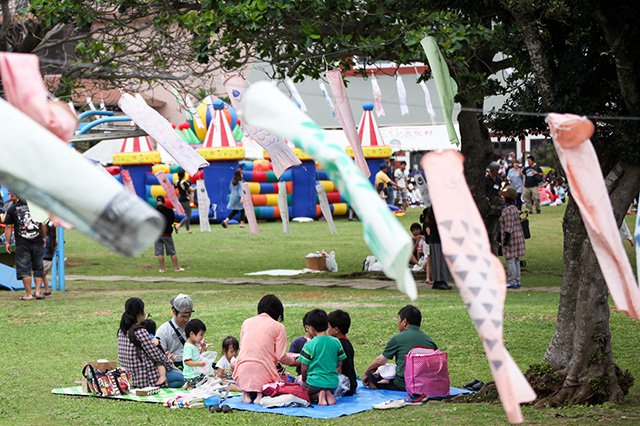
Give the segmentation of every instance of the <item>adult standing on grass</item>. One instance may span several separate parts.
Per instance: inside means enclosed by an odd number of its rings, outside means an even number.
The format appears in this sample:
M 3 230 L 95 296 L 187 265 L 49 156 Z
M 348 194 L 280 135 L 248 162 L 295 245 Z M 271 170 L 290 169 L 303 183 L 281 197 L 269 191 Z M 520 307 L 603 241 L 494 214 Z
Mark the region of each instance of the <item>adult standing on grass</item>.
M 433 208 L 429 207 L 427 212 L 428 220 L 427 230 L 429 237 L 429 253 L 430 269 L 433 282 L 432 288 L 435 290 L 451 290 L 452 288 L 447 282 L 453 279 L 446 263 L 444 255 L 442 251 L 441 241 L 437 224 L 434 213 Z
M 173 317 L 170 321 L 164 323 L 157 329 L 156 337 L 160 341 L 174 363 L 179 367 L 183 367 L 183 351 L 186 340 L 185 328 L 194 311 L 192 299 L 187 295 L 181 293 L 170 300 Z M 203 342 L 200 346 L 201 351 L 205 351 L 208 346 Z
M 525 255 L 525 240 L 520 218 L 520 212 L 515 205 L 515 199 L 518 195 L 513 188 L 507 188 L 502 194 L 505 202 L 499 222 L 501 231 L 502 252 L 506 261 L 508 274 L 507 279 L 507 289 L 517 289 L 521 287 L 520 278 L 520 262 L 519 258 Z
M 140 298 L 134 297 L 125 301 L 125 310 L 122 315 L 118 332 L 118 359 L 120 366 L 132 373 L 132 386 L 138 388 L 161 385 L 174 388 L 184 386 L 184 379 L 182 374 L 159 346 L 153 344 L 148 332 L 141 324 L 147 317 L 144 307 L 144 303 Z M 160 377 L 158 369 L 159 365 L 166 366 L 166 383 L 158 383 Z
M 374 185 L 378 193 L 387 193 L 387 197 L 385 200 L 388 204 L 392 204 L 393 198 L 391 194 L 391 188 L 389 188 L 389 184 L 398 187 L 398 185 L 394 181 L 390 179 L 387 173 L 388 168 L 386 164 L 380 165 L 380 170 L 375 176 Z
M 531 214 L 533 213 L 533 207 L 534 205 L 537 213 L 541 213 L 540 204 L 540 196 L 538 188 L 539 184 L 544 180 L 544 174 L 541 169 L 535 161 L 534 155 L 527 155 L 527 166 L 523 169 L 524 179 L 524 195 L 526 211 Z
M 258 304 L 257 315 L 245 320 L 242 325 L 240 337 L 240 351 L 233 374 L 233 378 L 242 392 L 242 402 L 259 404 L 262 397 L 263 385 L 275 382 L 280 379 L 277 368 L 278 363 L 297 367 L 301 363 L 287 354 L 287 340 L 285 328 L 281 322 L 284 318 L 284 310 L 283 305 L 279 298 L 272 294 L 263 297 Z
M 6 229 L 5 230 L 5 248 L 7 253 L 11 253 L 11 235 L 15 228 L 15 241 L 16 251 L 15 255 L 16 267 L 16 279 L 22 280 L 25 291 L 25 296 L 21 296 L 19 300 L 25 300 L 44 299 L 41 290 L 43 282 L 44 271 L 43 266 L 43 257 L 44 243 L 42 225 L 33 220 L 27 204 L 23 199 L 17 199 L 11 207 L 7 210 L 5 218 Z M 32 272 L 35 280 L 35 293 L 32 295 L 32 280 L 31 276 Z
M 173 210 L 165 206 L 165 198 L 159 195 L 156 199 L 157 205 L 156 209 L 165 219 L 165 229 L 154 245 L 154 253 L 158 260 L 160 268 L 159 273 L 165 273 L 166 271 L 164 255 L 170 256 L 173 266 L 175 272 L 181 272 L 185 270 L 179 266 L 179 264 L 172 235 L 173 229 L 173 224 L 175 220 L 175 214 Z
M 191 199 L 193 191 L 190 184 L 189 180 L 185 179 L 185 174 L 184 170 L 180 170 L 177 174 L 178 174 L 178 181 L 175 185 L 176 189 L 178 189 L 179 195 L 178 200 L 184 209 L 185 213 L 185 216 L 179 224 L 178 228 L 185 226 L 187 235 L 193 233 L 190 229 L 190 223 L 192 214 L 191 203 Z
M 234 176 L 229 186 L 229 200 L 226 208 L 231 211 L 227 218 L 225 218 L 221 224 L 225 228 L 227 228 L 229 220 L 238 214 L 240 223 L 240 227 L 244 229 L 245 215 L 242 201 L 243 193 L 242 188 L 243 180 L 242 169 L 238 168 L 234 174 Z

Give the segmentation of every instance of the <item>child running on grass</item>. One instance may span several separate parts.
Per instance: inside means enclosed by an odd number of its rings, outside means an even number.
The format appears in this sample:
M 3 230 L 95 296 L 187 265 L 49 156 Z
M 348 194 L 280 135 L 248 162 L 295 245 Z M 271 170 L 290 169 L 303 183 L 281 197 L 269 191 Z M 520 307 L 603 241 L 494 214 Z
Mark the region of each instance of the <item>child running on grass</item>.
M 339 375 L 342 363 L 346 356 L 339 340 L 334 337 L 327 335 L 328 319 L 325 310 L 315 309 L 307 314 L 308 325 L 313 339 L 307 342 L 301 351 L 299 359 L 302 365 L 301 371 L 304 382 L 303 386 L 308 389 L 311 399 L 317 396 L 319 405 L 334 405 L 336 400 L 333 394 L 339 383 Z
M 184 367 L 183 372 L 183 376 L 186 382 L 185 389 L 191 389 L 195 388 L 196 384 L 204 378 L 204 375 L 200 372 L 199 367 L 203 367 L 207 364 L 202 361 L 198 361 L 200 356 L 200 351 L 198 346 L 204 339 L 206 328 L 205 324 L 200 319 L 192 319 L 186 324 L 185 331 L 187 338 L 184 345 L 183 356 L 183 361 Z
M 354 358 L 355 354 L 353 346 L 347 337 L 351 323 L 350 315 L 346 312 L 341 310 L 336 310 L 328 314 L 328 320 L 329 326 L 327 331 L 329 335 L 339 339 L 346 356 L 341 367 L 341 374 L 345 375 L 349 381 L 349 389 L 345 392 L 344 396 L 351 396 L 356 392 L 357 384 L 357 379 L 354 365 Z

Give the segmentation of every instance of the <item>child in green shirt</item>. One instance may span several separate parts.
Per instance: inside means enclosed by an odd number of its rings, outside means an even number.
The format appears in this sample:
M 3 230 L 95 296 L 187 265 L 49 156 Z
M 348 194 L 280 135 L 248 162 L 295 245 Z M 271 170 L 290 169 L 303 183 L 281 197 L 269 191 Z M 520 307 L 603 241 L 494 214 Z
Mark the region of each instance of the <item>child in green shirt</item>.
M 187 337 L 183 351 L 183 376 L 186 382 L 185 387 L 187 389 L 195 388 L 196 384 L 201 381 L 204 377 L 198 368 L 206 366 L 205 362 L 199 361 L 200 353 L 198 346 L 204 339 L 206 328 L 205 324 L 200 319 L 192 319 L 185 325 L 185 334 Z
M 319 405 L 334 405 L 336 400 L 333 394 L 339 383 L 339 378 L 342 362 L 346 357 L 341 343 L 337 338 L 327 335 L 328 317 L 324 310 L 314 309 L 307 314 L 308 325 L 313 339 L 305 344 L 300 354 L 301 369 L 303 385 L 309 392 L 311 399 L 317 396 Z

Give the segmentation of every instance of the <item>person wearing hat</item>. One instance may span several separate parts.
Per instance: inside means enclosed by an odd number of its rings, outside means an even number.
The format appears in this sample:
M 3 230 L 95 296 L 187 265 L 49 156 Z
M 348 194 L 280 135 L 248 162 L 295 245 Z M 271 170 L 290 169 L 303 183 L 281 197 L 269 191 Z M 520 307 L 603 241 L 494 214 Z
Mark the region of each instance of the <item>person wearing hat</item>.
M 520 257 L 525 256 L 525 240 L 520 218 L 520 211 L 515 205 L 518 194 L 514 188 L 507 187 L 501 194 L 505 202 L 499 222 L 501 230 L 502 253 L 506 261 L 507 267 L 507 289 L 517 289 L 521 287 L 520 278 Z
M 175 220 L 175 214 L 173 210 L 168 208 L 165 204 L 165 198 L 162 196 L 157 196 L 156 201 L 157 205 L 156 210 L 165 217 L 165 229 L 154 245 L 154 254 L 157 258 L 160 266 L 159 273 L 165 273 L 166 271 L 164 256 L 165 252 L 171 259 L 173 265 L 174 271 L 179 272 L 185 271 L 180 267 L 177 256 L 172 236 L 173 228 L 173 224 Z
M 170 300 L 173 317 L 171 320 L 164 323 L 159 327 L 156 333 L 156 338 L 160 341 L 174 363 L 182 369 L 182 361 L 183 351 L 186 340 L 185 328 L 192 315 L 195 311 L 193 307 L 193 300 L 187 295 L 181 293 Z M 208 346 L 206 343 L 202 342 L 200 347 L 201 351 L 205 351 Z

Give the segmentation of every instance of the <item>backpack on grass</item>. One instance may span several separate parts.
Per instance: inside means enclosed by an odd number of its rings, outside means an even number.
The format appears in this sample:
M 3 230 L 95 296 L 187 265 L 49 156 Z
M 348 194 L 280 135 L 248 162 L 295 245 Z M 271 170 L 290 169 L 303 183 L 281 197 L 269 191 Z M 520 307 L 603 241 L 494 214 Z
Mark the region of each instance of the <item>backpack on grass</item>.
M 409 394 L 425 394 L 430 397 L 448 396 L 450 393 L 450 383 L 447 359 L 447 354 L 440 351 L 421 346 L 415 346 L 406 356 L 404 375 L 405 379 L 406 389 Z
M 123 369 L 118 368 L 105 372 L 95 369 L 92 365 L 88 364 L 82 369 L 82 374 L 85 378 L 87 382 L 87 386 L 90 392 L 97 396 L 119 396 L 129 393 L 131 378 L 131 373 Z

